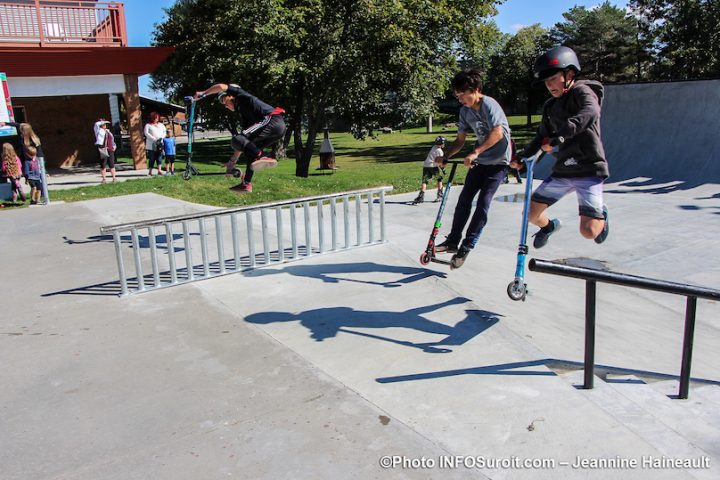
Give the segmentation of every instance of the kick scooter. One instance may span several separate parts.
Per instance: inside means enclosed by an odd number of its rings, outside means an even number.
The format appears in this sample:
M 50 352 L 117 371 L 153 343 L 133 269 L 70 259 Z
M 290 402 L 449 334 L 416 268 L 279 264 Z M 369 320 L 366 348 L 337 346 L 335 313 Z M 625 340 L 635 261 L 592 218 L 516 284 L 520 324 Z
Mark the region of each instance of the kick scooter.
M 452 165 L 450 172 L 444 191 L 437 216 L 425 251 L 420 255 L 420 262 L 423 266 L 433 262 L 452 266 L 452 261 L 443 260 L 436 257 L 436 249 L 435 240 L 442 225 L 442 218 L 447 200 L 449 196 L 450 188 L 456 172 L 457 166 L 464 163 L 463 161 L 448 161 Z
M 528 251 L 527 241 L 528 223 L 528 219 L 533 183 L 533 174 L 535 163 L 542 159 L 545 154 L 544 150 L 539 150 L 536 154 L 524 160 L 527 170 L 527 176 L 525 188 L 525 194 L 521 226 L 520 241 L 518 248 L 517 261 L 515 275 L 515 279 L 507 286 L 507 294 L 513 300 L 517 301 L 522 300 L 524 301 L 527 293 L 527 285 L 524 280 L 525 262 Z
M 196 100 L 191 96 L 186 96 L 184 99 L 186 106 L 186 112 L 189 112 L 189 117 L 187 123 L 188 136 L 187 151 L 188 157 L 187 155 L 186 167 L 183 173 L 183 180 L 189 180 L 194 176 L 201 175 L 197 168 L 194 167 L 192 163 L 192 157 L 193 155 L 192 148 L 194 137 L 194 125 Z M 240 169 L 234 168 L 230 173 L 236 178 L 240 178 L 241 174 Z M 201 96 L 198 100 L 202 98 Z

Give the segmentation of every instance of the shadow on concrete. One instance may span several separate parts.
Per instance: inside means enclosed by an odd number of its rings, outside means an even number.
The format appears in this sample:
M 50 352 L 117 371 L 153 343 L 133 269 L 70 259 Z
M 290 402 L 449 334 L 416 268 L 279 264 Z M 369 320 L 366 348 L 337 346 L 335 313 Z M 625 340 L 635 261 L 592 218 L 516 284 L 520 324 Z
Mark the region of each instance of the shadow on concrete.
M 440 378 L 464 375 L 507 375 L 557 376 L 556 370 L 561 373 L 572 370 L 582 370 L 584 364 L 580 362 L 551 358 L 545 358 L 536 360 L 493 365 L 444 371 L 418 373 L 398 376 L 376 378 L 377 383 L 392 383 Z M 594 368 L 595 374 L 608 383 L 619 383 L 612 379 L 606 379 L 607 374 L 618 374 L 635 375 L 642 378 L 650 378 L 656 380 L 679 380 L 680 376 L 663 373 L 601 364 L 596 364 Z M 693 382 L 720 386 L 720 381 L 691 377 Z M 543 367 L 542 369 L 522 370 L 528 367 Z M 631 383 L 645 383 L 641 381 L 632 381 Z M 576 385 L 576 389 L 583 386 Z
M 326 283 L 348 282 L 382 286 L 388 288 L 394 288 L 430 277 L 446 278 L 447 274 L 422 268 L 381 264 L 373 262 L 361 262 L 357 263 L 328 264 L 318 265 L 290 265 L 279 269 L 259 268 L 246 275 L 251 276 L 262 276 L 274 274 L 285 273 L 301 277 L 318 279 Z M 404 277 L 392 281 L 384 282 L 344 277 L 340 274 L 365 273 L 372 273 L 396 274 Z
M 119 281 L 113 281 L 87 286 L 74 288 L 42 294 L 41 297 L 48 297 L 60 295 L 78 295 L 101 296 L 119 296 L 121 293 L 121 286 Z M 135 286 L 137 285 L 136 279 L 134 282 Z
M 298 321 L 310 331 L 310 337 L 319 342 L 335 337 L 340 333 L 350 334 L 418 349 L 428 353 L 448 353 L 453 350 L 444 347 L 462 345 L 500 321 L 497 314 L 478 310 L 466 310 L 466 317 L 453 326 L 426 319 L 423 315 L 453 305 L 469 302 L 468 298 L 458 297 L 447 301 L 399 312 L 387 311 L 363 311 L 345 307 L 324 308 L 310 310 L 298 313 L 284 312 L 263 312 L 250 315 L 244 319 L 249 323 L 264 325 L 273 323 Z M 354 329 L 383 329 L 386 328 L 405 328 L 426 333 L 446 336 L 439 341 L 418 343 L 360 331 Z
M 75 240 L 71 239 L 66 236 L 62 237 L 65 243 L 69 245 L 103 242 L 113 243 L 113 235 L 92 235 L 83 240 Z M 156 248 L 160 250 L 167 250 L 167 235 L 163 233 L 155 235 L 156 243 Z M 138 247 L 142 249 L 146 248 L 150 248 L 149 235 L 138 235 Z M 124 235 L 120 237 L 122 243 L 127 243 L 132 249 L 132 237 L 128 235 Z M 179 234 L 173 234 L 173 242 L 184 238 L 183 234 L 177 233 Z M 174 246 L 174 252 L 180 252 L 184 251 L 184 247 Z M 189 233 L 189 236 L 199 236 L 201 233 Z
M 375 382 L 382 383 L 393 383 L 420 380 L 424 380 L 454 376 L 467 375 L 485 375 L 538 376 L 556 376 L 556 373 L 545 369 L 546 365 L 546 360 L 536 360 L 538 361 L 517 362 L 485 366 L 452 370 L 412 374 L 390 377 L 385 377 L 377 378 Z M 543 367 L 542 369 L 532 370 L 518 370 L 528 367 L 534 367 L 539 366 Z
M 689 181 L 675 177 L 661 178 L 647 178 L 640 180 L 635 177 L 621 180 L 616 178 L 611 173 L 611 177 L 607 180 L 617 184 L 624 189 L 608 189 L 604 191 L 607 193 L 640 193 L 654 195 L 659 195 L 689 190 L 714 182 L 710 179 L 703 181 Z M 638 187 L 633 189 L 627 187 Z

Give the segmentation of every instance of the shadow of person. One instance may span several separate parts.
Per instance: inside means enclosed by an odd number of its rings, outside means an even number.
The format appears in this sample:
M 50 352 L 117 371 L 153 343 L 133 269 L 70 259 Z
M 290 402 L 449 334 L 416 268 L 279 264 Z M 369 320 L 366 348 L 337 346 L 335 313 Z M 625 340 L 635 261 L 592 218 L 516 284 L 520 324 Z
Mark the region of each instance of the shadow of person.
M 298 321 L 310 331 L 310 337 L 317 342 L 336 337 L 340 332 L 383 341 L 399 345 L 417 348 L 429 353 L 447 353 L 453 351 L 443 346 L 458 346 L 464 344 L 499 321 L 498 314 L 476 310 L 466 310 L 466 317 L 455 325 L 448 325 L 427 319 L 422 315 L 450 306 L 464 303 L 470 300 L 461 296 L 447 301 L 399 312 L 385 311 L 364 311 L 346 307 L 339 307 L 308 310 L 297 314 L 289 312 L 263 312 L 247 316 L 245 320 L 250 323 L 266 325 L 272 323 Z M 355 329 L 382 329 L 384 328 L 404 328 L 430 334 L 442 335 L 445 337 L 439 341 L 418 343 L 362 331 Z
M 62 236 L 63 242 L 69 245 L 103 242 L 114 242 L 114 236 L 109 235 L 97 235 L 89 236 L 83 240 L 75 240 L 66 236 Z M 162 233 L 155 235 L 156 243 L 156 247 L 160 250 L 168 250 L 168 238 L 166 234 Z M 150 249 L 150 237 L 147 235 L 138 235 L 138 248 L 145 249 Z M 132 237 L 129 235 L 122 235 L 120 239 L 122 243 L 130 244 L 132 249 Z M 177 241 L 183 238 L 183 234 L 172 234 L 172 241 L 173 245 Z M 178 252 L 184 251 L 184 247 L 174 246 L 173 251 Z M 190 233 L 191 236 L 195 235 L 199 235 L 199 233 Z
M 287 273 L 295 276 L 318 279 L 325 283 L 338 283 L 342 281 L 382 286 L 388 288 L 396 287 L 434 276 L 446 279 L 446 274 L 422 268 L 381 264 L 374 262 L 359 262 L 357 263 L 327 264 L 319 265 L 295 265 L 285 266 L 281 269 L 259 269 L 248 274 L 248 276 L 262 276 L 283 273 Z M 342 275 L 355 273 L 384 273 L 400 275 L 405 277 L 394 281 L 384 282 L 353 278 Z

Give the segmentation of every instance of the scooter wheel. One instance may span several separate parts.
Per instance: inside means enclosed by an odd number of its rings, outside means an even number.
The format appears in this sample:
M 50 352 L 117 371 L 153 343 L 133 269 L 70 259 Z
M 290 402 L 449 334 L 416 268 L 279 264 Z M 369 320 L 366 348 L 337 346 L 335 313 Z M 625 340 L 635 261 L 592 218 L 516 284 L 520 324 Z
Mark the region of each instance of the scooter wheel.
M 183 179 L 187 181 L 188 180 L 191 178 L 192 174 L 190 170 L 185 170 L 183 173 Z
M 420 256 L 420 262 L 422 265 L 426 265 L 430 263 L 431 259 L 431 258 L 426 251 Z
M 507 290 L 507 294 L 512 300 L 517 301 L 524 300 L 526 296 L 527 291 L 526 284 L 521 281 L 515 280 L 508 285 Z
M 234 178 L 240 178 L 242 175 L 240 170 L 236 168 L 235 168 L 231 170 L 231 172 Z

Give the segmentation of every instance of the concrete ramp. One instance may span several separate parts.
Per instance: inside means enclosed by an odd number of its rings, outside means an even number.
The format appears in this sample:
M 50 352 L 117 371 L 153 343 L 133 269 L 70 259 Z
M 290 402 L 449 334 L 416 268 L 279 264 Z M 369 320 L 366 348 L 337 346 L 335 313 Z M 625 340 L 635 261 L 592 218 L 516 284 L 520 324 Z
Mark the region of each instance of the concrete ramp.
M 603 106 L 602 134 L 611 173 L 611 181 L 617 182 L 638 177 L 653 179 L 647 183 L 682 181 L 685 189 L 708 183 L 720 183 L 720 144 L 717 136 L 720 131 L 720 117 L 717 112 L 720 105 L 720 80 L 613 85 L 606 86 L 606 96 Z

